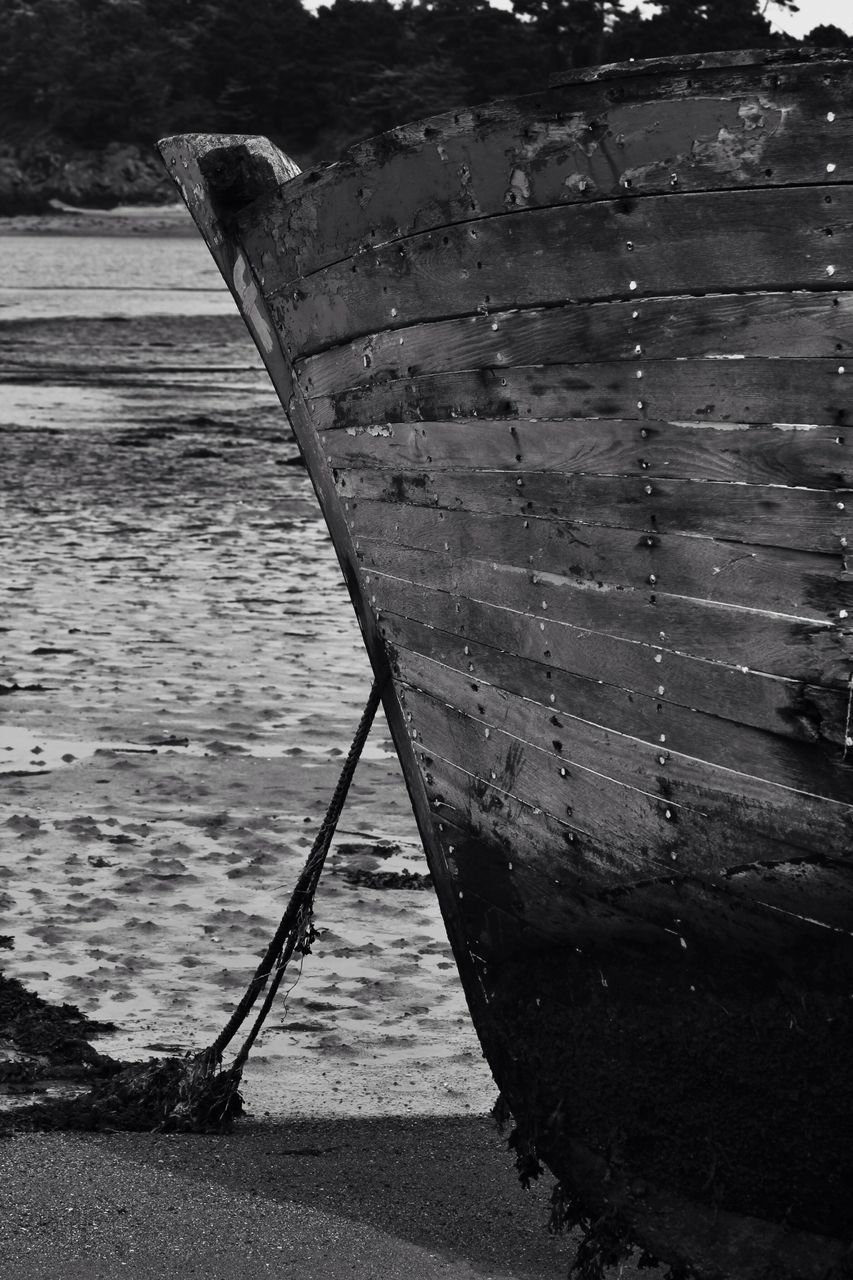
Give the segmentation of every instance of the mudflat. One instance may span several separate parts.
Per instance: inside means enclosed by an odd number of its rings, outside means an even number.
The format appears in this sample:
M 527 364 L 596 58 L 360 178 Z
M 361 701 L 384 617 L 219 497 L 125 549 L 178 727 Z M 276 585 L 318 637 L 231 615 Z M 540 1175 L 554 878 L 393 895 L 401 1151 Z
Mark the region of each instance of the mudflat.
M 87 1036 L 101 1053 L 133 1061 L 201 1048 L 217 1033 L 254 970 L 316 833 L 369 689 L 370 672 L 331 544 L 286 421 L 242 325 L 198 243 L 168 234 L 65 236 L 27 226 L 0 238 L 0 439 L 5 460 L 0 479 L 0 904 L 3 971 L 51 1002 L 68 1002 L 116 1030 Z M 226 1136 L 12 1132 L 0 1140 L 0 1271 L 6 1278 L 297 1275 L 304 1277 L 555 1277 L 565 1274 L 573 1246 L 546 1233 L 549 1178 L 522 1192 L 505 1142 L 487 1116 L 496 1091 L 471 1025 L 387 727 L 380 716 L 366 745 L 317 896 L 315 949 L 280 997 L 243 1078 L 248 1117 Z M 1 1090 L 6 1109 L 22 1099 L 11 1074 Z M 69 1083 L 47 1080 L 49 1095 Z

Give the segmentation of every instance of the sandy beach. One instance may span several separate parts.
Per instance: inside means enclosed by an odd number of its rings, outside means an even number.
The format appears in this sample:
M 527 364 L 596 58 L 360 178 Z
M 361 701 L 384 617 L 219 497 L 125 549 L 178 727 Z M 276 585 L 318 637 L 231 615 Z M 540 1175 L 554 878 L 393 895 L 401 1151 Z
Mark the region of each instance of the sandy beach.
M 0 654 L 0 897 L 3 970 L 50 1001 L 66 1001 L 118 1028 L 95 1043 L 103 1052 L 129 1061 L 202 1047 L 217 1032 L 251 974 L 310 847 L 368 692 L 370 673 L 334 554 L 287 426 L 252 346 L 198 244 L 176 237 L 65 237 L 20 227 L 0 239 L 4 286 L 0 290 L 0 430 L 3 446 Z M 248 1116 L 231 1136 L 20 1134 L 0 1140 L 4 1193 L 0 1265 L 3 1277 L 290 1273 L 306 1276 L 558 1276 L 573 1250 L 545 1232 L 549 1179 L 526 1194 L 488 1115 L 496 1092 L 470 1022 L 384 719 L 372 731 L 317 896 L 318 940 L 294 986 L 281 996 L 243 1079 Z

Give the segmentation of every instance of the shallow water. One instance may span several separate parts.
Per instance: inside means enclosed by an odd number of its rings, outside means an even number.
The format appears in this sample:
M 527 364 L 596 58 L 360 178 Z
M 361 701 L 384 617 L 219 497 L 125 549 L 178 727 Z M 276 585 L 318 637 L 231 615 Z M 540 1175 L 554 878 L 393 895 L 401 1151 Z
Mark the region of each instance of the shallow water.
M 157 238 L 0 236 L 0 564 L 0 911 L 0 933 L 15 937 L 3 967 L 49 998 L 69 1001 L 121 1028 L 101 1049 L 144 1058 L 161 1046 L 200 1047 L 217 1031 L 250 976 L 311 844 L 369 689 L 369 667 L 331 544 L 283 414 L 252 346 L 199 242 Z M 433 893 L 350 881 L 350 871 L 427 870 L 384 719 L 374 726 L 317 899 L 319 940 L 285 1006 L 278 1005 L 248 1074 L 248 1098 L 256 1108 L 314 1113 L 483 1112 L 495 1093 L 469 1020 Z
M 145 315 L 208 315 L 231 314 L 234 305 L 201 238 L 102 236 L 22 235 L 0 236 L 0 322 L 38 318 L 75 317 L 137 317 Z

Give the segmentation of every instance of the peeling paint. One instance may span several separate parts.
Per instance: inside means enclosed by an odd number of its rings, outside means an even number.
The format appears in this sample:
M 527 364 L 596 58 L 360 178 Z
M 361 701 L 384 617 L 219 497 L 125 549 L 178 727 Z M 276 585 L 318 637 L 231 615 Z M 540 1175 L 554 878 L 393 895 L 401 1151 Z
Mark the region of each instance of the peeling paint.
M 245 319 L 263 352 L 268 355 L 272 352 L 274 345 L 272 329 L 264 313 L 265 308 L 256 283 L 242 254 L 238 252 L 235 258 L 233 270 L 233 283 L 240 302 L 241 310 Z

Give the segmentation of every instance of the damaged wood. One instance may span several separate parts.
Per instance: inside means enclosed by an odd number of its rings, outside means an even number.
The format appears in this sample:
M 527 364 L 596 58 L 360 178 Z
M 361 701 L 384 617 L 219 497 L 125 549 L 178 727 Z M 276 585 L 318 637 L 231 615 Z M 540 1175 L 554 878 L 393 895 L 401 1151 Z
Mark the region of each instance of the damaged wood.
M 793 290 L 848 289 L 852 283 L 849 249 L 853 219 L 853 194 L 848 186 L 823 184 L 818 170 L 815 186 L 647 197 L 625 205 L 617 201 L 519 211 L 500 218 L 444 226 L 334 264 L 310 276 L 263 292 L 295 359 L 364 334 L 458 316 L 524 307 L 652 298 L 671 295 Z M 566 254 L 566 245 L 584 245 L 583 254 Z

